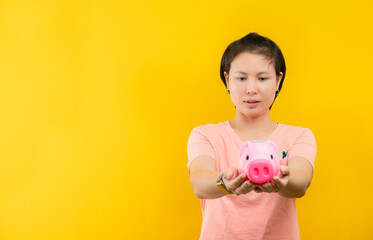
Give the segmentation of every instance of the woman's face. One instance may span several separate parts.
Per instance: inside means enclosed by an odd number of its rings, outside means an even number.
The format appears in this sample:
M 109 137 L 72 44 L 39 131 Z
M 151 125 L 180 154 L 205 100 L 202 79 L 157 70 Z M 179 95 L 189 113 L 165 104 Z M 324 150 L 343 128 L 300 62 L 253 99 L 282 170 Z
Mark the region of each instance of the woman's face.
M 237 55 L 232 62 L 229 75 L 225 72 L 224 73 L 228 89 L 230 90 L 230 96 L 234 105 L 236 106 L 236 109 L 246 116 L 251 117 L 256 117 L 261 115 L 266 112 L 274 101 L 275 93 L 278 89 L 283 74 L 277 77 L 275 72 L 274 63 L 270 63 L 270 60 L 265 57 L 264 55 L 256 54 L 245 51 Z M 257 103 L 247 103 L 253 101 Z

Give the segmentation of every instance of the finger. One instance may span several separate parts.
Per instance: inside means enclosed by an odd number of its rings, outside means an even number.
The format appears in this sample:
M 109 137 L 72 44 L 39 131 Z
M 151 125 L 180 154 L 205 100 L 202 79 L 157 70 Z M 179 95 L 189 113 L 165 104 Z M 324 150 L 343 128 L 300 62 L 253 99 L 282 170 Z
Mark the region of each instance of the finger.
M 272 181 L 268 182 L 270 192 L 278 192 L 279 189 L 278 188 L 276 184 L 271 180 Z
M 257 193 L 261 193 L 262 191 L 260 187 L 256 186 L 254 189 L 255 192 Z
M 229 171 L 224 175 L 226 175 L 226 179 L 229 180 L 231 180 L 233 175 L 233 171 Z
M 231 181 L 232 182 L 227 185 L 230 185 L 226 187 L 228 188 L 232 191 L 239 187 L 245 179 L 246 177 L 246 175 L 244 174 L 239 175 L 237 178 L 236 178 Z
M 279 188 L 275 185 L 273 185 L 271 193 L 272 192 L 278 192 L 279 190 Z
M 273 191 L 273 187 L 271 183 L 266 183 L 262 185 L 261 188 L 264 192 L 268 192 L 268 193 Z
M 233 179 L 234 173 L 234 169 L 230 168 L 229 168 L 225 171 L 224 176 L 223 178 L 227 180 L 229 180 Z
M 279 177 L 275 176 L 274 178 L 273 176 L 273 180 L 277 187 L 278 185 L 278 188 L 282 188 L 283 186 Z
M 269 193 L 276 191 L 277 191 L 275 185 L 274 185 L 270 182 L 268 182 L 262 185 L 262 187 L 263 191 Z
M 287 185 L 288 180 L 289 182 L 289 177 L 287 176 L 283 178 L 275 177 L 273 179 L 275 183 L 278 187 L 280 189 Z
M 263 184 L 258 187 L 264 192 L 268 192 L 268 191 L 267 187 Z
M 248 180 L 247 189 L 246 187 L 246 192 L 244 193 L 252 192 L 250 191 L 254 190 L 255 186 L 256 185 L 254 185 L 249 181 Z
M 271 184 L 273 188 L 273 192 L 278 192 L 279 189 L 274 180 L 273 179 L 270 181 L 270 185 Z
M 237 188 L 236 188 L 235 192 L 237 192 L 241 194 L 245 194 L 253 190 L 254 189 L 254 185 L 251 184 L 250 181 L 247 181 L 245 182 L 240 186 Z
M 238 195 L 243 194 L 244 194 L 244 187 L 246 186 L 246 182 L 244 183 L 240 185 L 242 186 L 237 187 L 234 191 L 234 193 Z
M 238 169 L 236 168 L 229 168 L 224 176 L 226 176 L 227 181 L 228 180 L 231 180 L 235 178 L 239 175 Z
M 281 166 L 281 172 L 283 176 L 285 176 L 289 175 L 289 167 L 287 166 Z
M 235 178 L 239 175 L 239 172 L 237 168 L 236 167 L 233 171 L 233 175 L 232 173 L 234 179 Z

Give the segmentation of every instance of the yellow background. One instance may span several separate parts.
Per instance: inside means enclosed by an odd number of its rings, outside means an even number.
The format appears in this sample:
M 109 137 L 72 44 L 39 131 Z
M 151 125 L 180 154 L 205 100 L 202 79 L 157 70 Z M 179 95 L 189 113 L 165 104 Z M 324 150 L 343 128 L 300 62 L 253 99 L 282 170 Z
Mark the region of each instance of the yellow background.
M 372 206 L 372 102 L 373 91 L 372 68 L 372 6 L 371 1 L 162 1 L 141 1 L 0 1 L 0 239 L 12 240 L 55 239 L 198 239 L 202 220 L 199 200 L 193 193 L 188 177 L 186 146 L 190 132 L 195 126 L 229 120 L 235 116 L 235 109 L 219 77 L 220 58 L 229 43 L 253 31 L 268 37 L 279 45 L 285 56 L 287 71 L 283 87 L 270 113 L 273 120 L 286 124 L 311 128 L 317 140 L 317 154 L 314 179 L 305 197 L 297 200 L 301 239 L 373 239 Z

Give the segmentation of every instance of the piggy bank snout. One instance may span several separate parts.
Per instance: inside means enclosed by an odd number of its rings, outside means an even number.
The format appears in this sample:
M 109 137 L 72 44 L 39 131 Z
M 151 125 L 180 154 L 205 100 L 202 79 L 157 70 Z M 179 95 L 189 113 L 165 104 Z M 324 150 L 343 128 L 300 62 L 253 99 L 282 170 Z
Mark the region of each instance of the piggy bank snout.
M 258 160 L 254 160 L 247 165 L 247 170 L 249 179 L 254 182 L 257 183 L 263 183 L 269 181 L 273 178 L 274 174 L 274 168 L 273 164 L 269 161 L 265 159 L 256 159 Z

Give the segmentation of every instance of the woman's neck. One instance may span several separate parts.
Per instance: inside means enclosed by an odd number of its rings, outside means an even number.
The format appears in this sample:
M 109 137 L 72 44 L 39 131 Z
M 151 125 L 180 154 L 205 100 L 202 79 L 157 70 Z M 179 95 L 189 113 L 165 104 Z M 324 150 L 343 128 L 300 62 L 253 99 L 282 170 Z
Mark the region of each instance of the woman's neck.
M 254 118 L 249 118 L 243 115 L 239 112 L 236 112 L 236 116 L 231 120 L 230 121 L 231 126 L 238 131 L 243 132 L 254 133 L 258 133 L 272 129 L 276 127 L 278 123 L 274 122 L 270 117 L 269 112 L 268 110 L 266 113 Z

